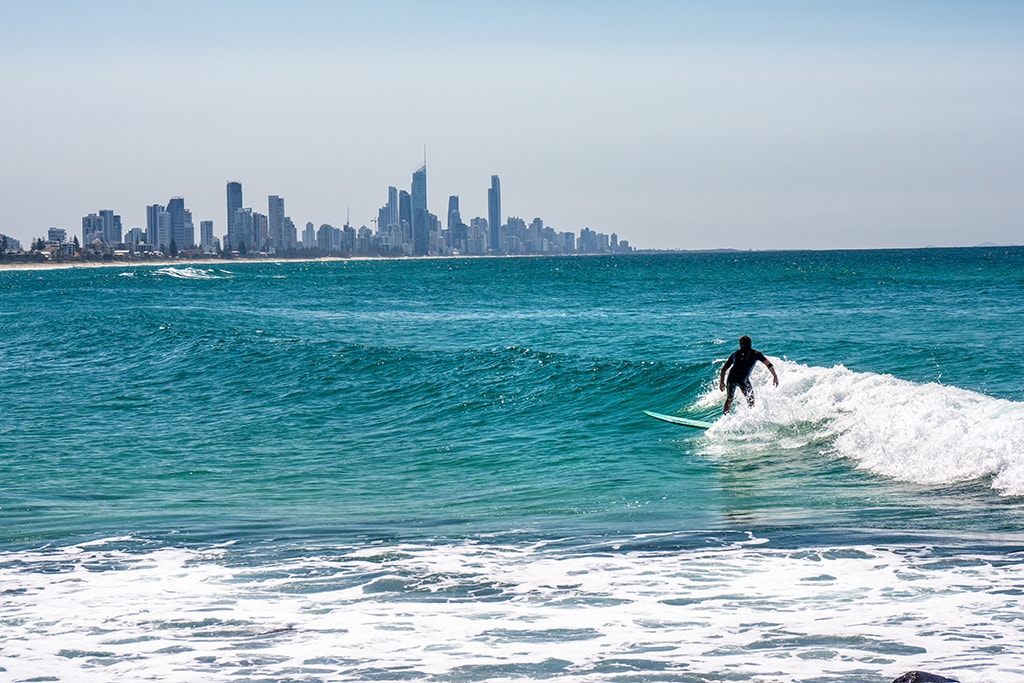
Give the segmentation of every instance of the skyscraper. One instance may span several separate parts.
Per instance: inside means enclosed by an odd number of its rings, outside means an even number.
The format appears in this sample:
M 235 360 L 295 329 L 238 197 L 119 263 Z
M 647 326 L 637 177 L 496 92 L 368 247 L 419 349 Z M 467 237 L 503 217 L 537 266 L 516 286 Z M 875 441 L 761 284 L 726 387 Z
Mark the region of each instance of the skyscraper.
M 184 209 L 183 229 L 181 236 L 181 240 L 176 240 L 180 249 L 192 249 L 195 245 L 195 230 L 190 209 Z
M 501 249 L 500 239 L 501 211 L 500 181 L 498 175 L 491 175 L 491 186 L 488 192 L 488 223 L 490 236 L 489 245 L 490 250 L 495 253 L 500 253 Z
M 156 230 L 157 240 L 154 244 L 159 250 L 166 253 L 169 251 L 170 243 L 172 238 L 170 213 L 162 207 L 157 216 L 157 226 Z
M 282 249 L 287 251 L 295 249 L 297 245 L 297 229 L 291 217 L 285 216 L 283 220 L 283 234 Z
M 421 256 L 429 254 L 429 227 L 427 205 L 427 190 L 426 163 L 413 173 L 411 197 L 412 229 L 413 255 Z
M 103 237 L 102 238 L 105 243 L 112 245 L 116 245 L 122 242 L 122 227 L 120 215 L 116 215 L 112 210 L 101 210 L 99 214 L 102 224 Z
M 302 242 L 302 248 L 307 249 L 312 249 L 316 247 L 316 230 L 314 224 L 311 222 L 307 222 L 305 230 L 303 231 Z
M 452 195 L 449 199 L 447 226 L 447 246 L 458 251 L 460 253 L 469 253 L 468 238 L 468 226 L 462 222 L 458 195 Z
M 287 248 L 284 227 L 285 211 L 283 198 L 276 195 L 270 195 L 268 199 L 269 238 L 270 246 L 276 250 L 282 250 Z
M 401 247 L 402 241 L 401 228 L 399 218 L 399 209 L 398 190 L 393 186 L 388 186 L 388 203 L 379 209 L 377 224 L 378 232 L 382 253 L 392 254 Z
M 159 217 L 160 213 L 165 211 L 165 207 L 158 204 L 147 205 L 146 210 L 147 220 L 146 239 L 146 243 L 153 247 L 159 247 L 161 243 L 159 237 L 158 227 L 159 223 Z
M 410 194 L 404 190 L 399 191 L 399 220 L 401 239 L 398 243 L 401 249 L 402 253 L 407 255 L 411 254 L 412 244 L 411 229 L 412 221 L 411 198 Z
M 240 183 L 232 181 L 227 183 L 227 214 L 226 231 L 230 234 L 234 234 L 234 223 L 237 211 L 243 207 L 242 187 Z
M 214 244 L 213 227 L 213 221 L 211 220 L 200 221 L 200 246 L 204 251 L 208 251 L 212 249 Z
M 170 240 L 165 246 L 171 251 L 189 248 L 191 245 L 186 236 L 186 230 L 185 225 L 186 221 L 184 199 L 181 197 L 172 197 L 169 201 L 166 210 L 170 217 Z
M 102 243 L 104 235 L 102 218 L 98 214 L 92 213 L 82 218 L 82 232 L 83 236 L 82 243 L 83 246 L 92 244 L 98 240 Z
M 449 197 L 447 223 L 446 227 L 450 231 L 455 230 L 461 221 L 459 205 L 459 198 L 456 194 Z
M 386 206 L 387 211 L 386 215 L 387 221 L 385 225 L 393 230 L 396 227 L 400 227 L 399 210 L 399 196 L 397 188 L 393 186 L 388 186 L 388 202 Z
M 253 245 L 253 213 L 251 208 L 244 208 L 240 207 L 236 211 L 231 223 L 231 227 L 228 234 L 228 249 L 245 253 L 252 249 Z
M 269 238 L 269 221 L 267 216 L 254 211 L 252 213 L 252 224 L 253 246 L 253 251 L 266 251 Z

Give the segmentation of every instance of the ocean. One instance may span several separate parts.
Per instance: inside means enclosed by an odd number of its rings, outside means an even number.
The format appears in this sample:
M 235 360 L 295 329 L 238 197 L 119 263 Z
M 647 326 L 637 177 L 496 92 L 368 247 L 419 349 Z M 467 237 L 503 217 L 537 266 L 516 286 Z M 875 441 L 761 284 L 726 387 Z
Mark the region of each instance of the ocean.
M 874 251 L 675 253 L 622 256 L 251 262 L 0 271 L 0 679 L 12 681 L 255 681 L 886 682 L 914 669 L 974 682 L 1024 680 L 1024 385 L 1019 348 L 1024 338 L 1024 247 Z M 779 387 L 761 365 L 752 376 L 757 402 L 723 417 L 717 372 L 744 333 L 776 365 Z M 707 432 L 666 424 L 643 415 L 643 409 L 716 421 Z

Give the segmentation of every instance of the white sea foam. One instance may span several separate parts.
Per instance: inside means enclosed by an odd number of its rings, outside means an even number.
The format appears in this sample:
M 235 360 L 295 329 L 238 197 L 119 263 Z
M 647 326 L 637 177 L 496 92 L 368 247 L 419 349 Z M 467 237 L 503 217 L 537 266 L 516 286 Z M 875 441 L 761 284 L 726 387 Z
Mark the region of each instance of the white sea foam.
M 230 275 L 220 275 L 212 269 L 202 269 L 190 266 L 185 268 L 169 267 L 164 267 L 155 271 L 156 274 L 181 279 L 203 280 L 216 279 Z M 227 271 L 220 271 L 221 274 Z
M 992 397 L 951 386 L 934 383 L 920 384 L 881 374 L 850 371 L 842 365 L 830 368 L 810 367 L 787 361 L 774 361 L 780 377 L 780 387 L 772 388 L 766 371 L 760 370 L 754 375 L 757 406 L 749 411 L 739 396 L 733 413 L 718 421 L 709 434 L 710 447 L 717 452 L 730 449 L 729 440 L 736 437 L 789 440 L 793 444 L 823 442 L 836 455 L 854 460 L 859 467 L 902 481 L 931 485 L 987 479 L 993 488 L 1005 495 L 1024 496 L 1024 404 Z M 722 404 L 722 395 L 714 386 L 698 402 L 702 408 Z
M 311 549 L 261 564 L 230 549 L 208 551 L 165 549 L 135 555 L 95 546 L 0 554 L 0 615 L 4 630 L 0 667 L 7 679 L 196 681 L 421 679 L 502 681 L 538 678 L 585 682 L 615 680 L 886 681 L 908 670 L 924 669 L 957 677 L 965 683 L 1024 681 L 1024 650 L 1021 646 L 1023 565 L 1020 557 L 967 555 L 951 558 L 924 548 L 869 548 L 783 550 L 752 544 L 697 551 L 610 551 L 465 543 L 439 546 L 381 545 L 352 550 Z M 626 541 L 658 542 L 651 537 Z

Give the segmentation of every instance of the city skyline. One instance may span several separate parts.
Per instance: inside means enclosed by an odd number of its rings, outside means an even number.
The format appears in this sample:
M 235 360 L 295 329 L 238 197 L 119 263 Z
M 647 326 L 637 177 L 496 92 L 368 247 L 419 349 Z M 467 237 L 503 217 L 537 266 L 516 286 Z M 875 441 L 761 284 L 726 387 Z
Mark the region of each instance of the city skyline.
M 196 221 L 183 196 L 174 196 L 165 204 L 146 204 L 143 225 L 134 225 L 123 219 L 119 209 L 99 209 L 82 216 L 81 227 L 51 225 L 43 232 L 23 241 L 13 235 L 26 251 L 45 235 L 51 242 L 54 231 L 68 235 L 67 241 L 80 237 L 80 245 L 87 246 L 98 240 L 109 248 L 117 245 L 135 247 L 142 243 L 154 250 L 166 252 L 190 249 L 212 251 L 214 240 L 225 251 L 238 251 L 240 242 L 246 243 L 242 250 L 271 248 L 283 253 L 293 249 L 310 249 L 300 224 L 334 226 L 337 220 L 310 219 L 297 224 L 284 210 L 285 197 L 275 194 L 266 195 L 266 215 L 254 206 L 245 206 L 243 182 L 226 181 L 226 220 L 219 230 L 215 219 L 201 217 L 202 237 L 196 238 Z M 513 228 L 526 222 L 519 216 L 502 216 L 500 182 L 498 174 L 492 174 L 486 192 L 486 216 L 474 216 L 469 224 L 462 224 L 458 194 L 448 196 L 448 209 L 445 222 L 430 210 L 426 182 L 426 161 L 413 172 L 409 192 L 388 185 L 388 203 L 378 211 L 378 217 L 356 226 L 351 224 L 347 209 L 342 227 L 369 229 L 367 223 L 374 224 L 374 234 L 383 233 L 385 210 L 393 204 L 391 223 L 408 222 L 411 250 L 403 255 L 418 256 L 444 254 L 430 239 L 431 231 L 468 229 L 481 220 L 485 232 L 482 249 L 473 251 L 473 255 L 522 253 L 501 242 L 502 231 L 511 223 Z M 546 226 L 540 216 L 533 216 L 531 223 L 563 233 L 607 235 L 588 226 Z M 408 216 L 400 216 L 398 197 L 409 201 Z M 261 220 L 265 238 L 251 240 L 247 235 L 259 233 Z M 611 241 L 617 245 L 619 231 L 611 230 Z M 246 234 L 245 238 L 237 237 L 236 231 Z M 625 249 L 630 249 L 628 240 L 624 240 Z
M 387 203 L 378 210 L 377 218 L 370 221 L 375 227 L 351 225 L 348 215 L 340 228 L 326 222 L 307 221 L 301 231 L 285 209 L 285 197 L 275 194 L 266 196 L 266 214 L 257 206 L 246 206 L 244 184 L 236 180 L 225 182 L 226 228 L 217 233 L 212 219 L 199 220 L 199 239 L 196 235 L 196 223 L 184 197 L 174 196 L 165 204 L 145 205 L 145 227 L 125 227 L 121 214 L 107 208 L 82 216 L 80 238 L 71 227 L 55 226 L 48 227 L 46 240 L 34 236 L 29 244 L 7 244 L 12 250 L 42 250 L 45 246 L 55 259 L 75 258 L 80 248 L 87 258 L 127 255 L 142 257 L 234 253 L 242 256 L 257 253 L 284 256 L 308 256 L 311 251 L 321 255 L 366 256 L 421 256 L 607 253 L 628 253 L 634 250 L 627 240 L 585 227 L 560 231 L 537 216 L 528 222 L 519 216 L 501 216 L 500 176 L 493 174 L 487 191 L 488 217 L 473 216 L 467 225 L 462 219 L 459 195 L 449 195 L 445 221 L 429 209 L 426 161 L 412 173 L 409 191 L 392 186 L 387 187 Z
M 253 196 L 286 196 L 300 230 L 306 219 L 369 224 L 380 205 L 379 190 L 407 173 L 405 161 L 425 144 L 431 151 L 431 210 L 441 216 L 447 194 L 461 193 L 463 216 L 487 216 L 486 178 L 497 168 L 506 186 L 503 215 L 530 212 L 557 226 L 629 233 L 636 248 L 816 249 L 1010 244 L 1023 242 L 1024 113 L 1024 5 L 983 0 L 976 2 L 755 3 L 639 0 L 635 3 L 504 3 L 327 2 L 316 0 L 161 4 L 54 0 L 47 3 L 0 3 L 3 109 L 0 113 L 0 181 L 5 205 L 0 231 L 26 243 L 52 226 L 74 226 L 85 212 L 119 206 L 126 226 L 144 226 L 143 206 L 185 196 L 197 220 L 226 221 L 223 200 L 207 190 L 242 177 Z

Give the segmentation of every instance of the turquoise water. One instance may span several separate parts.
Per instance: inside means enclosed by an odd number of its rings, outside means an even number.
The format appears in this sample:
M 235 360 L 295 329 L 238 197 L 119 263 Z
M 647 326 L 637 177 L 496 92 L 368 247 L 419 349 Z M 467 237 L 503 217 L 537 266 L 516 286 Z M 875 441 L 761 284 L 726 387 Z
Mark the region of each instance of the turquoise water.
M 0 621 L 12 636 L 0 649 L 0 669 L 15 680 L 398 680 L 889 680 L 913 668 L 960 676 L 961 681 L 1023 680 L 1024 492 L 1024 392 L 1017 346 L 1024 330 L 1024 248 L 638 255 L 615 257 L 248 263 L 0 272 Z M 644 417 L 644 408 L 714 420 L 722 409 L 716 373 L 742 333 L 773 360 L 782 381 L 774 389 L 765 370 L 755 370 L 756 407 L 740 407 L 705 433 Z

